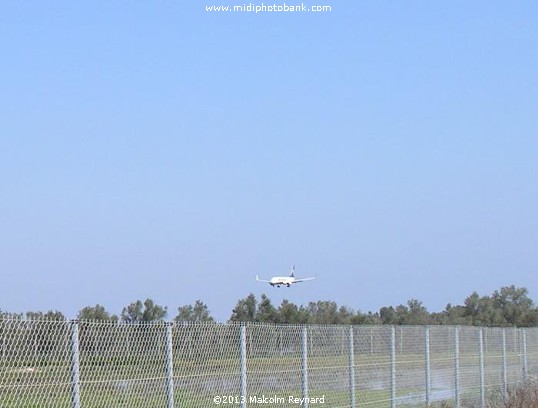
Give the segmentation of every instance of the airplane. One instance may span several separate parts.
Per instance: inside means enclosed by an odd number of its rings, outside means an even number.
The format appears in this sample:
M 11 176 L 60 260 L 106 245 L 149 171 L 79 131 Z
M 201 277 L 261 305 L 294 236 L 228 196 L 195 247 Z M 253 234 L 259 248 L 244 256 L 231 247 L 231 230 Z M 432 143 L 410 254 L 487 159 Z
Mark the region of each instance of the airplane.
M 294 274 L 295 270 L 295 265 L 293 265 L 290 276 L 288 277 L 275 276 L 268 280 L 259 279 L 258 275 L 256 275 L 256 280 L 262 282 L 266 282 L 273 286 L 279 287 L 283 285 L 290 287 L 292 284 L 312 280 L 316 277 L 312 277 L 297 279 Z

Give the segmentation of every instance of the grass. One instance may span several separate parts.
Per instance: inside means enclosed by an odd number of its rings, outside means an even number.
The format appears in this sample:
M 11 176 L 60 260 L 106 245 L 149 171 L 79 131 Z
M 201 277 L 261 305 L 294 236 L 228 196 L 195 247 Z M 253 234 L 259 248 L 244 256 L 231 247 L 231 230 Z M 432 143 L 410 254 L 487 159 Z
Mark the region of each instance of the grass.
M 500 393 L 498 393 L 488 401 L 487 408 L 538 408 L 538 383 L 532 381 L 521 386 L 509 389 L 505 399 Z
M 80 399 L 82 408 L 160 408 L 166 406 L 166 370 L 163 358 L 146 355 L 121 357 L 117 355 L 111 358 L 89 357 L 81 359 L 80 382 Z M 0 408 L 71 408 L 71 371 L 69 359 L 60 360 L 34 359 L 28 358 L 23 362 L 0 361 Z M 212 400 L 215 395 L 238 395 L 240 387 L 240 364 L 238 358 L 223 358 L 194 355 L 189 358 L 174 358 L 175 406 L 189 408 L 207 408 L 215 405 Z M 284 354 L 280 356 L 247 358 L 247 383 L 249 395 L 277 395 L 285 397 L 289 395 L 301 396 L 301 356 Z M 330 355 L 326 356 L 308 356 L 310 397 L 325 395 L 325 407 L 349 406 L 348 375 L 349 360 L 347 356 Z M 390 399 L 388 385 L 390 358 L 380 355 L 355 355 L 356 402 L 359 407 L 372 408 L 388 408 Z M 423 382 L 424 356 L 420 354 L 397 355 L 396 367 L 402 375 L 412 373 L 417 383 Z M 397 377 L 397 397 L 421 396 L 423 388 L 411 386 L 411 379 Z M 431 353 L 432 370 L 453 370 L 453 355 L 446 353 Z M 514 389 L 510 394 L 514 400 L 531 404 L 530 395 Z M 478 357 L 462 354 L 460 362 L 462 367 L 478 365 Z M 496 367 L 499 363 L 498 356 L 490 355 L 486 357 L 486 366 Z M 535 408 L 535 405 L 506 405 L 506 408 Z M 450 403 L 436 402 L 431 407 L 450 407 Z M 507 361 L 517 363 L 517 356 L 510 356 Z M 370 386 L 373 380 L 381 382 L 377 387 Z M 491 405 L 487 408 L 500 408 L 502 405 Z M 397 404 L 403 408 L 407 405 Z

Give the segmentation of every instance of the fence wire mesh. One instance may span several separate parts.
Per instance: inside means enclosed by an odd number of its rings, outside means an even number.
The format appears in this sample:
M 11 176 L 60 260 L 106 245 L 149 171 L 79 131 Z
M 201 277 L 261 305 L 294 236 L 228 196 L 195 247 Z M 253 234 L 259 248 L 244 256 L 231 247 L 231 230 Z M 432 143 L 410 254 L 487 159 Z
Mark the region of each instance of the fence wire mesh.
M 538 376 L 538 329 L 457 327 L 445 326 L 314 326 L 257 324 L 203 324 L 163 322 L 140 324 L 82 321 L 49 321 L 3 320 L 0 325 L 0 408 L 183 408 L 205 408 L 221 405 L 248 407 L 263 405 L 279 407 L 297 406 L 356 407 L 423 407 L 449 400 L 454 407 L 484 407 L 488 399 L 505 396 L 510 389 Z

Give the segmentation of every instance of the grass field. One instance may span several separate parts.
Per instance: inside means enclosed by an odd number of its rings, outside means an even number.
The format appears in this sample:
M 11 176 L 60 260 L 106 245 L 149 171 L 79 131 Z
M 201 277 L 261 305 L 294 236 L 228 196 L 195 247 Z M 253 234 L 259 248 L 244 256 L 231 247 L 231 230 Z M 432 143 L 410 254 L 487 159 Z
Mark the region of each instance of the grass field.
M 80 408 L 132 408 L 137 407 L 158 408 L 167 406 L 167 382 L 165 365 L 162 359 L 154 359 L 140 357 L 108 359 L 94 358 L 81 361 L 79 383 Z M 40 359 L 34 367 L 3 364 L 0 369 L 0 408 L 70 408 L 72 404 L 71 368 L 68 361 L 48 361 Z M 235 402 L 240 394 L 240 365 L 237 359 L 174 359 L 174 401 L 176 407 L 205 408 L 216 405 L 213 401 L 214 396 L 231 396 Z M 296 356 L 278 356 L 247 359 L 247 396 L 277 396 L 285 399 L 286 403 L 270 404 L 276 407 L 292 406 L 287 402 L 288 396 L 302 397 L 302 360 Z M 344 407 L 350 404 L 349 360 L 347 356 L 308 357 L 308 381 L 310 397 L 325 397 L 325 407 Z M 390 406 L 390 359 L 385 356 L 362 356 L 355 359 L 355 401 L 357 406 L 379 408 Z M 395 367 L 396 393 L 400 407 L 423 406 L 425 377 L 424 356 L 415 354 L 397 356 Z M 454 357 L 449 353 L 432 355 L 430 362 L 433 376 L 444 377 L 444 387 L 438 387 L 433 380 L 431 399 L 451 399 L 453 395 Z M 462 355 L 460 359 L 461 378 L 466 379 L 467 367 L 471 370 L 468 375 L 475 375 L 479 357 Z M 470 382 L 461 384 L 462 395 L 477 396 L 479 392 L 476 378 Z M 486 360 L 487 375 L 497 373 L 500 362 L 499 356 L 491 355 Z M 506 362 L 512 371 L 519 369 L 519 355 L 510 355 Z M 499 382 L 488 386 L 499 386 Z

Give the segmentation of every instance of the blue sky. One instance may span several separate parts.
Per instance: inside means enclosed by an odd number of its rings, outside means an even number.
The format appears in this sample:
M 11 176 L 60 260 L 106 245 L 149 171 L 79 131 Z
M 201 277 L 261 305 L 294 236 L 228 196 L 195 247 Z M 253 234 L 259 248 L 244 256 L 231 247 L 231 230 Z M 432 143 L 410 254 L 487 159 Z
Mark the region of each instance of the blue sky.
M 203 299 L 218 320 L 227 320 L 238 298 L 266 293 L 277 307 L 284 298 L 298 304 L 327 299 L 365 312 L 419 298 L 430 311 L 441 311 L 447 303 L 460 304 L 474 290 L 483 296 L 510 284 L 528 288 L 532 299 L 538 299 L 538 36 L 536 2 L 465 1 L 425 2 L 320 1 L 312 4 L 332 5 L 328 13 L 206 13 L 205 5 L 241 5 L 245 2 L 192 0 L 182 1 L 3 2 L 0 8 L 0 184 L 0 310 L 17 312 L 56 309 L 73 318 L 82 307 L 99 303 L 116 315 L 130 302 L 149 297 L 168 308 L 171 319 L 179 306 Z M 318 276 L 316 281 L 289 289 L 275 289 L 254 281 L 255 274 L 265 277 L 287 273 L 293 263 L 299 275 Z

